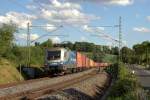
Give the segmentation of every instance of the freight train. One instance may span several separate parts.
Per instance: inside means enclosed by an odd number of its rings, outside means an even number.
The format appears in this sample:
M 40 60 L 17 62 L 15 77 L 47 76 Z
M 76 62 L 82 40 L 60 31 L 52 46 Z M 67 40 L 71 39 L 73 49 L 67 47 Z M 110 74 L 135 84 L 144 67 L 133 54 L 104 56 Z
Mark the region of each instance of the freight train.
M 94 61 L 83 54 L 79 52 L 68 50 L 70 49 L 62 48 L 54 48 L 50 49 L 46 49 L 45 64 L 45 68 L 51 73 L 72 73 L 80 71 L 91 68 L 98 67 L 104 67 L 108 66 L 108 63 L 102 63 L 94 62 Z

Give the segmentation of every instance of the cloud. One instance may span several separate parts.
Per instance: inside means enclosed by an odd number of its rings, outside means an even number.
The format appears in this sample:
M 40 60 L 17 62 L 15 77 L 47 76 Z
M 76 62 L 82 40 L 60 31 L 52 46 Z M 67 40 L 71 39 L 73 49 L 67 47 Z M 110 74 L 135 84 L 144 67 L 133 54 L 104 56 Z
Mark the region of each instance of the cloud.
M 147 16 L 147 20 L 150 21 L 150 16 Z
M 71 9 L 69 8 L 77 9 L 81 9 L 81 6 L 80 5 L 76 3 L 66 2 L 61 2 L 61 0 L 33 0 L 33 2 L 35 2 L 39 4 L 40 6 L 48 8 L 62 9 Z
M 120 5 L 125 6 L 133 4 L 133 0 L 104 0 L 109 2 L 106 2 L 106 3 L 114 5 Z
M 23 34 L 25 33 L 21 34 L 15 34 L 15 36 L 18 40 L 19 39 L 27 40 L 27 34 Z M 31 41 L 35 40 L 35 39 L 39 38 L 39 35 L 37 34 L 31 34 L 30 37 Z
M 52 37 L 51 39 L 54 44 L 60 43 L 61 41 L 61 39 L 60 38 L 56 36 L 57 37 Z
M 27 23 L 30 22 L 28 23 L 32 24 L 32 20 L 36 19 L 36 16 L 32 15 L 30 15 L 25 13 L 11 12 L 13 11 L 6 13 L 6 15 L 4 16 L 0 16 L 0 22 L 1 24 L 4 23 L 6 24 L 11 22 L 15 24 L 20 28 L 27 28 Z
M 46 31 L 50 32 L 54 30 L 57 29 L 56 26 L 55 26 L 51 24 L 47 24 L 44 26 L 48 26 L 44 28 L 46 29 L 44 30 L 48 30 Z
M 91 2 L 99 4 L 110 5 L 118 5 L 125 6 L 130 5 L 134 3 L 134 0 L 68 0 L 66 1 L 75 2 Z
M 135 27 L 134 26 L 133 31 L 138 32 L 145 33 L 149 33 L 150 31 L 150 29 L 143 27 Z
M 80 38 L 81 42 L 83 42 L 87 41 L 87 38 L 83 36 Z
M 41 12 L 41 17 L 51 22 L 52 23 L 60 23 L 64 22 L 70 24 L 77 24 L 81 25 L 82 24 L 86 24 L 90 22 L 92 20 L 96 19 L 100 19 L 100 17 L 97 17 L 93 15 L 88 14 L 90 15 L 85 14 L 80 11 L 76 9 L 65 9 L 57 11 L 53 10 L 48 10 L 42 9 Z
M 93 29 L 87 25 L 84 25 L 82 28 L 83 30 L 89 32 L 93 32 Z
M 88 26 L 89 25 L 85 25 L 81 28 L 85 31 L 90 32 L 94 32 L 94 29 L 93 28 Z M 95 27 L 96 29 L 100 31 L 104 31 L 105 28 L 103 27 Z
M 51 2 L 54 7 L 57 8 L 61 9 L 65 9 L 70 8 L 68 9 L 72 8 L 77 9 L 81 9 L 81 6 L 78 4 L 67 2 L 62 3 L 57 0 L 52 0 L 52 2 Z
M 96 20 L 101 18 L 98 16 L 96 16 L 92 14 L 87 14 L 83 12 L 82 11 L 82 6 L 81 8 L 80 4 L 68 2 L 62 2 L 58 0 L 32 0 L 35 2 L 31 5 L 29 6 L 33 7 L 31 6 L 36 6 L 39 13 L 38 14 L 39 18 L 44 19 L 47 21 L 48 21 L 48 23 L 52 24 L 56 24 L 60 23 L 72 25 L 81 25 L 85 24 L 90 23 L 91 20 Z

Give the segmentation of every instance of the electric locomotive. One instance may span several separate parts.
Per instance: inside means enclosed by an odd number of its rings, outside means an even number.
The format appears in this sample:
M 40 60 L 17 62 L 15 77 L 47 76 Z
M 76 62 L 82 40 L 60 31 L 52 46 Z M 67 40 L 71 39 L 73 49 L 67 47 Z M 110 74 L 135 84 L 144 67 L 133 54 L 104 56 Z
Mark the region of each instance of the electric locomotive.
M 45 64 L 45 66 L 48 71 L 52 73 L 58 73 L 65 72 L 69 70 L 70 71 L 76 67 L 76 53 L 72 51 L 68 50 L 70 49 L 60 48 L 54 48 L 50 49 L 46 49 Z

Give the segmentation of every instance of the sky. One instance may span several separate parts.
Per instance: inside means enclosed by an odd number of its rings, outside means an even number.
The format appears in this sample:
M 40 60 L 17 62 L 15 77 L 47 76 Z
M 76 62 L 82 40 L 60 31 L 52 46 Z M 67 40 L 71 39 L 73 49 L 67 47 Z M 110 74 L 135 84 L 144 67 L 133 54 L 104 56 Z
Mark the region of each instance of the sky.
M 27 29 L 27 23 L 29 23 L 30 27 L 31 41 L 34 45 L 34 42 L 42 42 L 50 38 L 55 43 L 59 43 L 65 41 L 69 41 L 73 42 L 78 41 L 85 41 L 94 43 L 100 45 L 109 45 L 113 46 L 118 45 L 118 41 L 119 27 L 113 27 L 119 24 L 119 19 L 120 15 L 122 20 L 121 19 L 122 28 L 121 26 L 122 33 L 122 37 L 123 45 L 126 46 L 131 47 L 135 44 L 143 42 L 143 41 L 150 40 L 150 8 L 149 3 L 150 5 L 150 0 L 1 0 L 0 7 L 0 25 L 4 23 L 8 23 L 12 22 L 18 26 L 18 31 L 15 35 L 15 42 L 20 45 L 26 45 Z M 111 27 L 105 27 L 107 26 L 113 26 Z

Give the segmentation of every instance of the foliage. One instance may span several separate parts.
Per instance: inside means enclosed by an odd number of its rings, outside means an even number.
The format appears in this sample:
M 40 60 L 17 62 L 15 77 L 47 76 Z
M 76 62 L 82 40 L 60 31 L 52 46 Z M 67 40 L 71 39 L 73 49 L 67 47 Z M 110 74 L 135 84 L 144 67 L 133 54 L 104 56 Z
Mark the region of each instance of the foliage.
M 103 62 L 107 62 L 113 64 L 114 64 L 118 62 L 118 56 L 117 55 L 109 54 L 104 54 L 102 61 Z
M 25 65 L 26 65 L 27 61 L 27 54 L 28 56 L 27 51 L 28 50 L 27 47 L 23 47 L 17 46 L 16 45 L 12 47 L 11 51 L 10 51 L 5 55 L 5 59 L 6 58 L 14 62 L 18 65 L 20 64 Z M 42 66 L 44 63 L 44 49 L 42 49 L 42 48 L 38 46 L 39 47 L 32 46 L 34 47 L 30 47 L 31 53 L 31 60 L 30 64 L 36 66 Z
M 118 66 L 118 64 L 116 63 L 114 64 L 113 64 L 108 67 L 107 66 L 105 70 L 109 75 L 110 73 L 110 76 L 114 79 L 116 79 L 118 76 L 119 71 Z
M 128 48 L 129 47 L 124 47 L 121 49 L 122 59 L 124 63 L 136 64 L 149 65 L 150 65 L 150 52 L 149 54 L 150 48 L 150 42 L 149 41 L 145 41 L 140 44 L 138 44 L 134 45 L 132 49 Z
M 9 61 L 6 59 L 0 58 L 0 84 L 4 84 L 12 82 L 16 82 L 22 80 L 24 80 L 22 76 L 18 71 L 17 68 L 16 69 L 14 63 Z
M 92 58 L 93 60 L 97 62 L 103 62 L 104 60 L 103 59 L 105 58 L 105 54 L 100 52 L 100 53 L 93 52 L 92 55 L 93 53 Z
M 43 49 L 40 47 L 31 47 L 31 65 L 36 66 L 40 66 L 40 67 L 44 65 L 44 58 L 45 54 L 44 56 L 45 52 L 45 49 Z
M 41 47 L 44 48 L 49 48 L 53 47 L 52 41 L 53 40 L 49 39 L 48 40 L 38 45 Z
M 121 50 L 122 58 L 123 62 L 126 63 L 132 63 L 133 62 L 132 59 L 133 61 L 134 51 L 133 50 L 127 47 L 123 47 Z
M 111 54 L 118 55 L 119 49 L 118 47 L 113 47 L 111 50 Z
M 59 45 L 60 47 L 69 48 L 70 50 L 74 50 L 74 44 L 69 41 L 65 41 L 60 44 Z
M 73 47 L 74 50 L 79 51 L 88 52 L 92 52 L 93 51 L 94 45 L 93 43 L 83 42 L 75 42 L 75 43 Z
M 121 65 L 119 68 L 118 73 L 118 78 L 114 85 L 112 87 L 110 91 L 110 93 L 108 97 L 108 100 L 136 100 L 137 95 L 136 94 L 137 89 L 138 91 L 139 85 L 137 82 L 137 80 L 135 76 L 122 64 Z
M 13 61 L 16 65 L 17 67 L 20 64 L 26 65 L 27 59 L 27 47 L 25 46 L 18 46 L 13 43 L 14 38 L 14 34 L 17 30 L 17 27 L 15 25 L 11 24 L 7 25 L 8 24 L 3 24 L 1 28 L 0 26 L 0 56 L 11 61 Z M 42 48 L 47 48 L 45 47 L 51 48 L 53 45 L 51 40 L 49 38 L 48 40 L 40 44 L 39 43 L 35 43 L 35 46 L 33 46 L 29 49 L 31 49 L 31 65 L 33 65 L 42 66 L 44 63 L 44 49 Z
M 8 24 L 3 24 L 1 28 L 0 26 L 0 56 L 3 56 L 11 47 L 13 43 L 14 36 L 13 33 L 16 32 L 16 28 L 13 24 L 7 25 Z
M 103 53 L 107 53 L 112 54 L 111 50 L 108 46 L 96 45 L 94 43 L 84 42 L 78 42 L 72 43 L 68 41 L 69 42 L 65 42 L 61 44 L 58 45 L 61 47 L 66 47 L 72 50 L 83 52 L 90 52 Z M 114 52 L 115 54 L 115 51 Z

